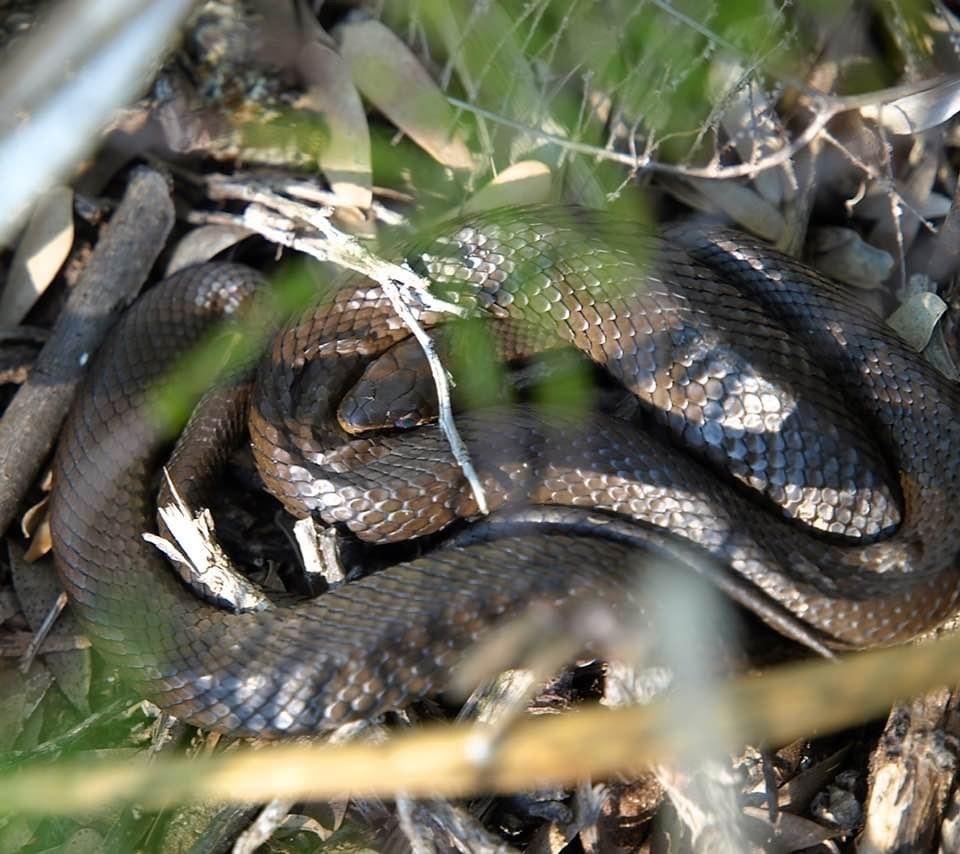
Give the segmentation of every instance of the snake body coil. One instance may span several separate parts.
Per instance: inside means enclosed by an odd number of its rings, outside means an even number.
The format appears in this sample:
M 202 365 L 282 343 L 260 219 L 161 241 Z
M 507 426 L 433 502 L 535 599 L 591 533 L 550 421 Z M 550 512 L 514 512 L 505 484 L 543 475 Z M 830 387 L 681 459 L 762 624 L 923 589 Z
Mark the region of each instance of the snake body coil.
M 600 214 L 523 210 L 476 217 L 423 240 L 406 257 L 444 297 L 535 339 L 575 346 L 635 394 L 652 432 L 604 414 L 576 415 L 528 405 L 465 413 L 458 421 L 492 506 L 586 507 L 623 517 L 655 546 L 680 542 L 715 566 L 725 588 L 775 625 L 799 625 L 815 640 L 836 648 L 892 643 L 936 624 L 955 610 L 960 585 L 956 562 L 960 541 L 960 399 L 957 392 L 839 286 L 739 234 L 680 231 L 648 236 Z M 125 316 L 96 360 L 66 427 L 56 460 L 52 526 L 60 577 L 97 647 L 139 691 L 175 716 L 208 728 L 263 735 L 310 732 L 401 705 L 440 687 L 460 651 L 497 620 L 535 599 L 557 602 L 626 589 L 630 576 L 630 540 L 533 533 L 436 551 L 294 607 L 251 614 L 230 614 L 192 596 L 140 535 L 153 527 L 150 483 L 166 440 L 149 408 L 150 390 L 174 357 L 198 339 L 212 320 L 237 308 L 258 284 L 255 273 L 225 263 L 194 268 L 155 288 Z M 339 399 L 372 360 L 408 335 L 377 286 L 356 277 L 279 333 L 259 367 L 248 419 L 254 454 L 267 487 L 293 512 L 343 524 L 364 540 L 395 541 L 436 531 L 477 511 L 438 427 L 360 438 L 344 435 L 335 418 Z

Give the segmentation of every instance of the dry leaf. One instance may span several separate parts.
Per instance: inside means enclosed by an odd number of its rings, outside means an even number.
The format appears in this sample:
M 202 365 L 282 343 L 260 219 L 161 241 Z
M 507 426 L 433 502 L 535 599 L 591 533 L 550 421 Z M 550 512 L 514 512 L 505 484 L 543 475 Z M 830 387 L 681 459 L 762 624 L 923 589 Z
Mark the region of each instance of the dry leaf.
M 49 519 L 49 495 L 47 494 L 24 512 L 20 521 L 20 528 L 24 536 L 31 541 L 23 559 L 29 562 L 33 562 L 51 551 L 52 547 Z M 48 469 L 43 478 L 44 490 L 49 493 L 50 485 L 50 470 Z
M 923 351 L 924 358 L 945 376 L 955 382 L 960 382 L 960 372 L 954 360 L 951 349 L 947 343 L 942 324 L 938 324 L 934 330 L 933 334 L 928 344 Z
M 249 230 L 236 226 L 224 224 L 213 224 L 199 227 L 190 231 L 178 242 L 169 259 L 165 275 L 169 276 L 178 271 L 192 265 L 208 261 L 221 252 L 235 245 L 253 233 Z
M 328 131 L 328 135 L 319 155 L 320 165 L 333 192 L 342 199 L 346 205 L 367 209 L 372 204 L 372 173 L 370 136 L 365 112 L 359 95 L 351 78 L 350 69 L 339 54 L 331 48 L 318 42 L 305 45 L 298 58 L 298 67 L 301 77 L 307 85 L 307 91 L 295 106 L 301 109 L 309 109 L 321 115 Z
M 776 825 L 776 850 L 788 852 L 799 851 L 811 848 L 833 839 L 844 835 L 844 830 L 825 826 L 806 818 L 783 812 L 778 815 Z M 765 810 L 748 806 L 744 810 L 745 826 L 755 822 L 759 827 L 772 829 Z
M 320 841 L 325 841 L 332 836 L 334 829 L 329 829 L 325 827 L 318 821 L 312 817 L 299 814 L 289 814 L 282 820 L 281 827 L 288 833 L 310 833 L 317 837 Z
M 16 669 L 0 669 L 0 754 L 13 747 L 24 728 L 24 724 L 37 709 L 53 682 L 53 678 L 47 668 L 37 664 L 27 675 L 22 674 Z
M 891 134 L 904 135 L 915 134 L 944 123 L 960 111 L 960 77 L 952 76 L 934 81 L 925 81 L 919 90 L 885 103 L 873 104 L 860 108 L 860 113 L 866 118 L 878 120 Z
M 857 232 L 849 228 L 829 226 L 812 230 L 807 247 L 808 259 L 812 265 L 834 279 L 859 288 L 876 289 L 889 277 L 895 263 L 890 254 L 865 242 Z
M 19 323 L 54 279 L 69 254 L 74 239 L 73 214 L 73 190 L 66 186 L 56 186 L 40 196 L 18 245 L 0 301 L 0 323 L 5 326 L 13 326 Z
M 800 772 L 778 789 L 778 804 L 784 811 L 796 813 L 806 809 L 817 793 L 836 777 L 842 766 L 842 761 L 850 751 L 844 747 Z
M 35 534 L 24 556 L 25 561 L 30 562 L 35 562 L 52 551 L 52 541 L 49 521 L 49 517 L 44 517 L 35 532 Z
M 782 238 L 786 230 L 786 223 L 780 212 L 757 192 L 747 186 L 730 181 L 720 181 L 705 179 L 685 178 L 678 184 L 687 186 L 715 209 L 718 209 L 747 231 L 775 243 Z M 704 209 L 704 205 L 695 203 L 694 199 L 686 198 L 689 202 L 694 203 L 697 208 Z
M 540 161 L 526 160 L 511 165 L 478 191 L 462 207 L 463 213 L 477 213 L 495 208 L 539 203 L 547 201 L 550 197 L 552 186 L 552 174 L 549 166 Z
M 340 53 L 349 67 L 352 78 L 359 91 L 391 121 L 440 163 L 454 169 L 473 169 L 472 155 L 456 130 L 457 123 L 455 113 L 442 92 L 408 47 L 384 25 L 377 21 L 354 18 L 336 28 L 334 34 L 340 46 Z
M 901 336 L 909 346 L 919 352 L 926 347 L 940 318 L 947 311 L 947 305 L 938 295 L 928 292 L 921 292 L 910 297 L 892 314 L 887 319 L 887 324 Z
M 20 521 L 20 529 L 25 538 L 31 538 L 43 521 L 49 502 L 49 496 L 45 496 L 38 501 L 24 512 Z

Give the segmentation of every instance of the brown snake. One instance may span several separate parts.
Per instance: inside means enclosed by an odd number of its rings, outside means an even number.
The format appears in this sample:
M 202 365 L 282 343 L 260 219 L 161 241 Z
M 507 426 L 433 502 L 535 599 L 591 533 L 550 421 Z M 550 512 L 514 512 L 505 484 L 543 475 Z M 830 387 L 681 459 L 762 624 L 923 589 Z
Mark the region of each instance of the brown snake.
M 632 542 L 705 557 L 721 585 L 775 626 L 837 649 L 898 642 L 943 620 L 957 607 L 960 494 L 960 401 L 957 390 L 904 345 L 851 294 L 803 266 L 741 235 L 677 230 L 656 237 L 602 214 L 523 209 L 466 220 L 422 241 L 406 255 L 413 268 L 432 279 L 434 291 L 479 317 L 494 318 L 533 340 L 572 344 L 636 395 L 649 430 L 601 413 L 577 414 L 524 404 L 466 412 L 457 419 L 493 507 L 588 508 L 623 519 L 624 536 L 586 538 L 573 522 L 549 533 L 527 528 L 504 539 L 456 544 L 336 589 L 313 600 L 260 613 L 233 614 L 193 597 L 140 535 L 154 526 L 150 483 L 166 440 L 147 407 L 148 391 L 179 352 L 196 342 L 213 319 L 237 309 L 257 283 L 256 273 L 225 263 L 194 268 L 153 289 L 126 315 L 98 356 L 66 426 L 56 460 L 52 518 L 55 555 L 63 583 L 97 648 L 137 690 L 177 717 L 207 728 L 262 735 L 308 732 L 401 706 L 440 687 L 461 650 L 498 620 L 536 599 L 559 602 L 594 594 L 617 596 L 630 584 Z M 292 512 L 342 524 L 364 540 L 397 542 L 476 515 L 476 506 L 437 426 L 357 438 L 345 434 L 336 421 L 337 404 L 371 361 L 407 335 L 378 286 L 356 276 L 277 335 L 258 368 L 248 421 L 255 458 L 266 485 Z

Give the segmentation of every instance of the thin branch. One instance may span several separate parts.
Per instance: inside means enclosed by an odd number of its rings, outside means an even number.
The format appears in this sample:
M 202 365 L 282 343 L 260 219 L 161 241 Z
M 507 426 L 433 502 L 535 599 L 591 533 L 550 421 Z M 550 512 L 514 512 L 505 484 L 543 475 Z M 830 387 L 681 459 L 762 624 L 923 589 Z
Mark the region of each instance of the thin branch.
M 207 757 L 157 759 L 152 762 L 63 762 L 55 768 L 35 766 L 0 775 L 0 801 L 8 812 L 70 815 L 133 799 L 148 809 L 197 800 L 257 802 L 278 798 L 318 800 L 354 795 L 391 797 L 400 789 L 412 797 L 519 791 L 552 782 L 560 785 L 634 771 L 698 750 L 721 751 L 747 742 L 786 743 L 815 730 L 823 735 L 883 713 L 896 698 L 914 695 L 960 678 L 960 637 L 947 635 L 933 643 L 862 653 L 840 663 L 818 661 L 780 667 L 762 676 L 741 677 L 726 684 L 677 692 L 645 706 L 609 710 L 596 707 L 562 716 L 541 716 L 522 720 L 501 739 L 493 755 L 475 747 L 487 743 L 474 725 L 428 726 L 379 744 L 293 745 Z M 709 733 L 684 724 L 689 707 L 699 708 L 714 724 Z
M 715 160 L 705 167 L 678 166 L 653 160 L 648 155 L 640 156 L 614 151 L 607 148 L 581 142 L 520 122 L 448 95 L 447 100 L 457 108 L 561 147 L 565 150 L 620 164 L 636 171 L 648 171 L 688 178 L 725 179 L 752 177 L 761 172 L 782 166 L 812 142 L 836 115 L 852 110 L 881 106 L 941 84 L 947 78 L 942 77 L 896 86 L 859 95 L 837 97 L 803 88 L 813 116 L 804 131 L 786 146 L 771 154 L 753 162 L 727 166 L 719 166 Z
M 725 167 L 714 165 L 703 167 L 683 167 L 657 162 L 646 156 L 639 157 L 576 141 L 511 120 L 492 112 L 447 95 L 448 102 L 459 108 L 557 145 L 567 150 L 624 165 L 635 171 L 648 171 L 679 176 L 712 179 L 728 179 L 753 176 L 760 172 L 783 165 L 814 140 L 839 110 L 823 110 L 817 113 L 803 132 L 787 146 L 768 156 L 751 163 Z

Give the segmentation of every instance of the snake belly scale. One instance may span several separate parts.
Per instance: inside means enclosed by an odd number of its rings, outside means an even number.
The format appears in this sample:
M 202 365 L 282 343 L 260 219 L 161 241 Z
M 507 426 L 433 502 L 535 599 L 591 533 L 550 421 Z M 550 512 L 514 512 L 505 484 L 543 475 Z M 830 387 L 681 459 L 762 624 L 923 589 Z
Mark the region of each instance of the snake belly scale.
M 957 607 L 960 494 L 960 402 L 957 391 L 838 286 L 742 234 L 681 229 L 651 234 L 607 215 L 573 210 L 519 210 L 485 214 L 447 226 L 409 246 L 405 260 L 469 313 L 532 328 L 537 339 L 576 347 L 635 395 L 649 429 L 598 412 L 583 416 L 524 404 L 464 413 L 457 419 L 493 507 L 585 507 L 621 518 L 653 542 L 678 541 L 720 568 L 725 584 L 763 616 L 778 611 L 827 646 L 840 649 L 898 642 L 944 620 Z M 444 547 L 302 603 L 257 613 L 230 613 L 193 596 L 140 534 L 155 527 L 151 485 L 168 441 L 149 410 L 150 393 L 174 358 L 198 341 L 212 322 L 242 305 L 259 285 L 259 275 L 240 265 L 210 264 L 183 271 L 150 291 L 123 317 L 96 359 L 68 421 L 56 456 L 52 519 L 55 556 L 62 581 L 95 646 L 135 689 L 178 718 L 210 729 L 269 736 L 312 732 L 401 706 L 440 688 L 463 649 L 500 620 L 534 601 L 563 602 L 598 595 L 621 597 L 630 586 L 632 546 L 623 538 L 583 537 L 581 531 L 527 529 L 508 537 Z M 378 286 L 354 276 L 276 335 L 258 366 L 249 407 L 249 436 L 262 480 L 290 511 L 346 527 L 362 539 L 384 543 L 432 533 L 477 511 L 437 426 L 359 438 L 344 434 L 336 421 L 337 402 L 369 363 L 408 335 Z

